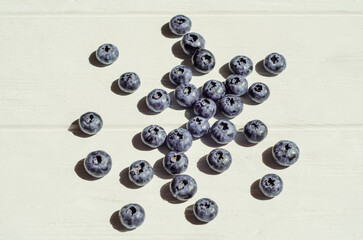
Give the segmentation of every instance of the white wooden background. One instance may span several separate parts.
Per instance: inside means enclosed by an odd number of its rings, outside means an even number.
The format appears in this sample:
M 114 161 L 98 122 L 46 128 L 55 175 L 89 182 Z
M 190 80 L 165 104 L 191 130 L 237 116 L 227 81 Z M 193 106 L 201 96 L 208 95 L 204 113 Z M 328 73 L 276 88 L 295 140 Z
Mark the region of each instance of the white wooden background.
M 1 159 L 0 196 L 0 239 L 88 239 L 340 239 L 363 239 L 363 158 L 362 70 L 363 64 L 363 2 L 359 0 L 339 1 L 335 0 L 283 1 L 254 0 L 151 1 L 131 0 L 122 1 L 100 0 L 80 1 L 0 0 L 0 153 Z M 237 54 L 249 56 L 256 64 L 273 50 L 284 54 L 288 62 L 288 68 L 278 77 L 263 77 L 255 71 L 248 77 L 249 84 L 261 80 L 270 86 L 271 97 L 261 105 L 245 105 L 243 113 L 231 121 L 240 129 L 248 120 L 261 119 L 269 126 L 269 136 L 261 143 L 251 147 L 242 142 L 240 137 L 224 147 L 233 154 L 232 168 L 222 174 L 214 175 L 206 168 L 203 157 L 217 146 L 206 140 L 197 140 L 187 153 L 191 163 L 186 173 L 197 179 L 199 189 L 194 198 L 184 203 L 175 203 L 165 188 L 170 179 L 161 168 L 161 159 L 166 150 L 149 150 L 140 143 L 139 132 L 149 124 L 159 124 L 169 131 L 186 123 L 191 113 L 175 106 L 157 115 L 148 114 L 142 99 L 152 89 L 158 87 L 174 91 L 166 77 L 171 68 L 182 62 L 187 63 L 177 44 L 178 38 L 172 38 L 164 25 L 179 12 L 192 18 L 192 30 L 203 35 L 206 40 L 206 48 L 212 51 L 216 58 L 216 67 L 210 74 L 193 77 L 192 83 L 199 87 L 209 79 L 224 80 L 227 73 L 225 64 Z M 89 152 L 98 149 L 106 150 L 113 157 L 113 169 L 101 180 L 89 181 L 79 163 Z M 283 138 L 297 142 L 302 155 L 296 165 L 281 170 L 271 163 L 270 146 Z M 134 189 L 125 176 L 125 170 L 134 160 L 145 159 L 155 166 L 156 176 L 146 187 Z M 144 224 L 134 231 L 124 231 L 117 220 L 116 212 L 124 205 L 134 201 L 144 207 L 147 215 Z M 87 138 L 78 137 L 70 125 L 86 111 L 95 111 L 104 118 L 104 127 L 97 135 Z M 210 197 L 218 203 L 220 210 L 218 217 L 208 224 L 199 225 L 190 214 L 190 206 L 200 197 Z M 285 187 L 281 195 L 271 200 L 262 200 L 256 188 L 255 180 L 270 172 L 279 174 L 284 181 Z M 102 68 L 93 65 L 91 54 L 100 45 L 107 42 L 116 44 L 121 56 L 113 65 Z M 115 80 L 125 71 L 134 71 L 139 74 L 142 84 L 138 91 L 129 95 L 122 94 L 115 87 Z

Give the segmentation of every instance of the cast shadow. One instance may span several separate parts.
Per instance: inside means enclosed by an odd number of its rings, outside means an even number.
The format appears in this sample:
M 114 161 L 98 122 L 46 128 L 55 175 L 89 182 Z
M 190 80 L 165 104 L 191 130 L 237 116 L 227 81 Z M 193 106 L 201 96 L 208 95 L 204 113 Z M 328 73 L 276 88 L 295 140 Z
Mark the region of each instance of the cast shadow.
M 214 148 L 216 148 L 224 146 L 226 144 L 219 144 L 214 141 L 211 137 L 210 133 L 209 133 L 204 136 L 200 138 L 201 142 L 207 146 Z
M 184 115 L 186 119 L 187 119 L 189 120 L 197 115 L 194 113 L 194 108 L 192 107 L 188 107 L 190 108 L 186 108 L 185 111 Z
M 251 147 L 256 145 L 257 144 L 248 142 L 243 133 L 243 129 L 239 129 L 238 131 L 237 129 L 237 133 L 236 136 L 234 140 L 238 145 L 245 147 Z
M 202 225 L 207 224 L 207 222 L 203 222 L 198 220 L 195 216 L 193 212 L 193 204 L 186 207 L 186 208 L 184 212 L 184 213 L 186 220 L 192 224 L 197 225 Z
M 209 166 L 206 160 L 207 154 L 205 155 L 198 160 L 197 164 L 197 168 L 202 172 L 209 175 L 218 175 L 221 173 L 212 170 Z
M 242 100 L 244 104 L 249 105 L 259 105 L 259 103 L 257 103 L 251 100 L 248 94 L 249 93 L 245 93 L 242 97 Z
M 175 91 L 171 91 L 170 93 L 169 91 L 170 100 L 170 104 L 169 108 L 173 109 L 174 110 L 185 110 L 186 108 L 178 104 L 175 99 Z
M 162 179 L 169 179 L 173 178 L 173 176 L 166 172 L 163 166 L 163 158 L 162 158 L 158 160 L 154 163 L 153 167 L 154 173 L 157 177 L 158 177 Z
M 75 172 L 81 179 L 89 181 L 94 181 L 100 179 L 98 178 L 94 177 L 88 174 L 84 166 L 84 160 L 86 159 L 82 158 L 84 159 L 79 160 L 75 166 L 74 169 Z
M 262 153 L 262 160 L 265 165 L 273 169 L 278 170 L 286 169 L 289 166 L 282 166 L 277 163 L 273 157 L 272 152 L 272 147 L 271 147 L 267 149 Z
M 184 65 L 185 65 L 191 68 L 192 70 L 192 76 L 202 76 L 207 74 L 209 73 L 203 73 L 196 71 L 191 61 L 191 56 L 189 57 L 188 55 L 187 58 L 186 58 L 179 64 Z
M 94 51 L 94 53 L 93 51 L 89 57 L 89 63 L 94 66 L 97 67 L 102 68 L 108 65 L 102 64 L 101 61 L 100 63 L 96 57 L 96 51 Z
M 219 72 L 224 79 L 225 79 L 230 75 L 232 74 L 229 69 L 229 63 L 227 63 L 223 65 L 219 70 Z
M 182 37 L 172 33 L 169 27 L 169 22 L 168 22 L 166 23 L 161 27 L 161 31 L 162 35 L 168 38 L 177 38 Z
M 119 180 L 121 184 L 130 189 L 138 189 L 142 187 L 143 186 L 137 186 L 136 184 L 132 183 L 130 179 L 129 178 L 129 174 L 128 176 L 129 171 L 129 167 L 124 168 L 122 171 L 121 171 L 119 175 L 120 179 Z
M 258 179 L 254 181 L 250 188 L 250 192 L 251 196 L 255 198 L 255 199 L 262 200 L 268 200 L 272 199 L 264 195 L 261 191 L 259 187 L 259 183 L 260 179 Z
M 150 151 L 154 149 L 154 148 L 148 146 L 144 143 L 143 142 L 141 138 L 141 132 L 137 133 L 132 139 L 132 144 L 134 147 L 135 148 L 142 151 Z
M 125 92 L 121 90 L 118 84 L 118 79 L 116 79 L 116 80 L 112 82 L 111 87 L 111 89 L 110 87 L 111 91 L 117 95 L 126 96 L 131 94 L 132 93 Z
M 68 131 L 72 132 L 74 135 L 82 138 L 87 138 L 92 136 L 94 135 L 90 135 L 85 133 L 80 129 L 79 124 L 79 119 L 78 119 L 74 121 L 73 121 L 70 126 L 69 125 Z
M 255 64 L 255 69 L 258 74 L 262 76 L 268 77 L 272 77 L 277 76 L 277 75 L 270 73 L 267 71 L 265 69 L 263 65 L 263 60 L 259 61 L 259 62 Z
M 155 115 L 159 113 L 157 112 L 155 112 L 149 109 L 146 103 L 146 96 L 144 97 L 138 101 L 137 106 L 137 107 L 139 111 L 140 112 L 146 115 Z
M 113 228 L 118 231 L 120 232 L 124 232 L 131 231 L 131 229 L 129 229 L 122 225 L 118 214 L 119 214 L 119 210 L 118 210 L 114 212 L 111 216 L 109 221 Z
M 180 41 L 178 41 L 174 43 L 171 48 L 172 54 L 176 57 L 180 59 L 184 59 L 192 57 L 187 55 L 188 54 L 185 54 L 181 46 Z
M 177 87 L 170 81 L 169 76 L 169 72 L 165 73 L 167 74 L 164 74 L 161 80 L 161 84 L 165 87 L 170 89 L 174 89 Z
M 179 200 L 174 197 L 170 191 L 169 184 L 170 186 L 170 182 L 166 182 L 161 188 L 160 191 L 160 195 L 163 200 L 168 202 L 172 204 L 179 204 L 185 202 L 180 200 Z

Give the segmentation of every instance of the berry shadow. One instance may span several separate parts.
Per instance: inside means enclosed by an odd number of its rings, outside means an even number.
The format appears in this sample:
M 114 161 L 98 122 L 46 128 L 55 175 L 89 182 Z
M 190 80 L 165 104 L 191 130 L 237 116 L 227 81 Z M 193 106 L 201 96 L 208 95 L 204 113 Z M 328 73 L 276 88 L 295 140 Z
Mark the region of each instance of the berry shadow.
M 269 71 L 266 71 L 263 65 L 263 60 L 259 61 L 259 62 L 255 64 L 255 69 L 258 74 L 262 76 L 269 77 L 274 77 L 277 75 L 267 72 Z
M 171 89 L 175 89 L 176 86 L 170 81 L 169 76 L 169 72 L 165 73 L 167 74 L 164 74 L 161 80 L 161 84 L 165 87 Z
M 118 214 L 119 214 L 119 210 L 118 210 L 114 212 L 111 216 L 109 221 L 113 228 L 118 231 L 120 232 L 124 232 L 131 231 L 131 229 L 129 229 L 122 225 Z
M 229 69 L 229 63 L 224 64 L 219 70 L 219 74 L 220 73 L 222 77 L 226 79 L 228 76 L 232 74 Z
M 141 136 L 141 132 L 137 133 L 132 139 L 132 144 L 134 147 L 135 148 L 142 151 L 150 151 L 154 149 L 155 148 L 152 148 L 148 146 L 144 143 L 143 142 Z
M 173 176 L 167 173 L 164 168 L 163 165 L 163 158 L 162 158 L 158 160 L 154 163 L 153 167 L 154 173 L 157 177 L 158 177 L 162 179 L 169 179 L 173 178 Z
M 225 145 L 224 143 L 224 145 L 216 143 L 211 137 L 211 136 L 209 132 L 208 134 L 200 138 L 201 142 L 207 146 L 210 147 L 217 148 Z
M 180 200 L 179 200 L 174 197 L 170 191 L 169 184 L 170 186 L 170 182 L 166 182 L 161 188 L 160 191 L 160 195 L 163 200 L 168 202 L 172 204 L 179 204 L 185 202 Z
M 161 34 L 166 37 L 169 38 L 177 38 L 182 37 L 172 33 L 169 26 L 169 22 L 165 23 L 161 28 Z
M 93 51 L 89 57 L 89 63 L 94 66 L 97 67 L 102 68 L 108 66 L 104 64 L 101 63 L 101 61 L 100 63 L 96 57 L 96 51 L 94 51 L 94 53 Z
M 119 175 L 120 179 L 119 180 L 121 184 L 128 188 L 133 189 L 138 189 L 142 187 L 140 186 L 138 186 L 132 182 L 131 181 L 129 178 L 129 167 L 124 168 L 122 171 L 121 171 Z
M 158 151 L 164 155 L 167 155 L 171 150 L 168 148 L 166 143 L 164 141 L 164 143 L 156 149 L 160 150 Z
M 79 160 L 75 166 L 74 169 L 75 172 L 81 179 L 89 181 L 94 181 L 100 179 L 98 178 L 94 177 L 88 174 L 84 166 L 84 160 L 86 159 L 82 158 L 84 159 Z
M 202 76 L 207 74 L 208 73 L 203 73 L 196 71 L 191 61 L 191 55 L 189 58 L 189 56 L 183 60 L 180 64 L 183 65 L 185 65 L 191 68 L 192 70 L 192 76 Z
M 118 78 L 117 80 L 113 81 L 110 88 L 112 92 L 116 94 L 117 95 L 126 96 L 131 94 L 132 93 L 128 93 L 123 91 L 119 88 L 118 82 Z
M 262 160 L 265 165 L 273 169 L 278 170 L 286 169 L 289 166 L 282 166 L 277 163 L 273 157 L 272 152 L 272 147 L 271 147 L 267 149 L 262 153 Z
M 68 131 L 72 132 L 74 135 L 82 138 L 87 138 L 92 136 L 94 135 L 90 135 L 85 133 L 80 129 L 79 124 L 79 119 L 78 119 L 74 121 L 73 121 L 70 126 L 69 125 Z
M 197 225 L 202 225 L 207 224 L 207 222 L 203 222 L 198 220 L 195 216 L 193 210 L 193 205 L 194 204 L 190 205 L 185 209 L 184 213 L 186 220 L 192 224 Z
M 175 99 L 175 91 L 171 91 L 170 93 L 169 91 L 170 99 L 170 105 L 169 107 L 174 110 L 185 110 L 186 108 L 178 104 Z
M 182 59 L 186 59 L 191 57 L 186 54 L 185 54 L 181 46 L 180 41 L 178 41 L 174 43 L 171 49 L 173 55 L 177 58 Z
M 259 103 L 257 103 L 251 100 L 251 99 L 248 94 L 249 93 L 245 93 L 242 97 L 243 103 L 247 105 L 259 105 Z
M 159 113 L 157 112 L 155 112 L 149 109 L 146 103 L 146 96 L 144 97 L 138 101 L 137 106 L 137 107 L 139 111 L 140 112 L 146 115 L 155 115 Z
M 259 183 L 260 179 L 258 179 L 254 181 L 250 188 L 250 192 L 251 196 L 255 198 L 255 199 L 262 200 L 268 200 L 272 199 L 264 195 L 261 191 L 259 187 Z
M 185 111 L 184 115 L 186 119 L 190 120 L 192 118 L 197 115 L 194 113 L 194 111 L 193 107 L 189 107 L 191 108 L 186 108 Z
M 209 175 L 218 175 L 221 173 L 212 170 L 209 166 L 206 160 L 207 154 L 205 155 L 198 160 L 197 164 L 197 168 L 202 172 Z
M 257 144 L 248 142 L 246 138 L 243 133 L 243 129 L 239 129 L 241 130 L 237 130 L 237 132 L 236 136 L 234 140 L 238 145 L 245 147 L 252 147 L 256 145 Z

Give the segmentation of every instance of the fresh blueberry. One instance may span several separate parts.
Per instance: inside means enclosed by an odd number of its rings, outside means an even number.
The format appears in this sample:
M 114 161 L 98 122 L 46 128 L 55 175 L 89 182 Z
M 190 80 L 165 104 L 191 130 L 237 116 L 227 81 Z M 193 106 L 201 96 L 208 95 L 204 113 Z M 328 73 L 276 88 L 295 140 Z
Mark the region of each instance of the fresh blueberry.
M 235 74 L 239 74 L 245 76 L 245 77 L 249 75 L 253 70 L 253 64 L 250 58 L 249 58 L 245 56 L 235 56 L 229 63 L 229 68 L 231 72 Z
M 226 89 L 223 83 L 219 81 L 215 80 L 210 80 L 204 83 L 202 90 L 204 95 L 209 98 L 215 101 L 219 100 L 220 99 L 225 95 L 226 91 Z
M 183 85 L 179 85 L 175 90 L 175 99 L 178 104 L 184 107 L 189 107 L 193 106 L 195 102 L 199 99 L 200 94 L 198 88 L 196 87 L 192 84 L 181 84 Z
M 236 134 L 236 129 L 234 124 L 228 120 L 219 120 L 215 122 L 210 129 L 211 138 L 217 143 L 220 144 L 226 144 L 230 142 L 235 138 Z
M 261 82 L 256 82 L 251 85 L 248 90 L 248 94 L 251 100 L 257 103 L 261 103 L 268 99 L 269 95 L 270 95 L 270 91 L 267 85 Z
M 131 181 L 132 182 L 138 186 L 143 186 L 147 184 L 147 183 L 151 181 L 154 175 L 154 172 L 152 167 L 147 161 L 143 160 L 138 160 L 131 164 L 129 168 L 129 178 Z
M 194 113 L 197 115 L 208 119 L 214 116 L 216 112 L 217 108 L 216 104 L 215 103 L 212 99 L 206 98 L 200 98 L 194 105 Z
M 232 118 L 238 115 L 242 112 L 243 108 L 243 102 L 241 98 L 241 97 L 230 94 L 227 94 L 221 98 L 219 104 L 222 114 L 229 118 Z
M 194 138 L 199 138 L 207 134 L 209 130 L 210 126 L 208 121 L 209 120 L 200 116 L 195 116 L 189 120 L 186 126 L 188 131 L 191 133 Z
M 245 77 L 243 77 L 243 75 L 236 74 L 232 74 L 228 76 L 226 80 L 225 85 L 227 93 L 229 93 L 237 96 L 241 96 L 245 94 L 247 92 L 248 88 L 248 83 Z
M 201 198 L 203 199 L 199 199 L 193 206 L 193 212 L 196 218 L 200 221 L 205 222 L 209 222 L 211 221 L 217 216 L 218 212 L 218 207 L 216 203 L 212 200 L 207 198 Z
M 186 16 L 182 15 L 176 15 L 170 20 L 169 25 L 171 32 L 177 35 L 183 35 L 190 31 L 192 23 L 190 19 Z
M 116 61 L 119 55 L 119 51 L 118 51 L 117 47 L 111 44 L 103 44 L 97 49 L 96 53 L 96 57 L 101 63 L 105 65 L 109 65 Z
M 89 135 L 93 135 L 100 131 L 103 125 L 103 122 L 101 116 L 96 113 L 92 112 L 88 112 L 84 114 L 79 118 L 79 124 L 81 131 Z
M 259 182 L 259 187 L 263 194 L 268 197 L 274 197 L 280 194 L 283 189 L 283 182 L 281 178 L 278 175 L 274 174 L 266 174 Z
M 232 162 L 232 157 L 229 151 L 226 150 L 222 148 L 218 148 L 213 150 L 207 155 L 206 159 L 208 164 L 211 169 L 215 171 L 220 173 L 223 172 L 229 168 Z
M 170 106 L 170 96 L 165 90 L 161 89 L 155 89 L 151 91 L 146 98 L 146 103 L 149 109 L 155 112 L 162 112 L 162 111 Z
M 163 166 L 166 171 L 171 175 L 180 174 L 186 171 L 186 170 L 188 166 L 188 157 L 183 153 L 179 152 L 171 151 L 163 158 Z
M 170 150 L 180 152 L 184 152 L 188 150 L 192 145 L 193 138 L 191 134 L 188 130 L 182 128 L 178 128 L 173 130 L 167 135 L 166 142 Z
M 176 85 L 187 84 L 191 81 L 192 77 L 192 72 L 191 68 L 185 65 L 178 65 L 171 70 L 169 74 L 169 78 L 172 83 Z
M 262 141 L 267 135 L 268 133 L 268 129 L 267 127 L 262 121 L 258 120 L 251 120 L 253 121 L 249 121 L 244 127 L 243 133 L 247 141 L 251 143 L 258 143 Z
M 145 218 L 145 212 L 143 208 L 140 205 L 136 204 L 128 204 L 121 208 L 119 212 L 119 218 L 122 225 L 128 229 L 134 229 L 140 226 L 144 222 Z
M 203 49 L 205 46 L 205 41 L 203 37 L 200 34 L 192 32 L 190 33 L 185 34 L 180 42 L 182 48 L 185 54 L 190 55 L 190 56 L 194 54 L 196 50 L 201 49 Z
M 143 130 L 141 134 L 141 138 L 143 142 L 144 143 L 150 147 L 155 148 L 156 148 L 162 145 L 165 141 L 167 135 L 164 129 L 161 127 L 157 125 L 150 125 L 143 129 Z
M 188 175 L 176 175 L 172 180 L 170 184 L 170 190 L 173 196 L 179 200 L 184 201 L 185 201 L 193 197 L 197 191 L 197 184 L 195 180 L 195 179 Z
M 88 154 L 84 161 L 84 166 L 87 173 L 94 177 L 99 178 L 100 178 L 106 175 L 111 169 L 112 165 L 112 161 L 110 155 L 103 151 L 99 150 L 98 151 L 94 151 Z
M 272 154 L 276 162 L 280 165 L 285 166 L 289 166 L 293 164 L 298 160 L 299 156 L 299 149 L 297 145 L 294 142 L 286 140 L 281 140 L 273 146 L 272 150 Z
M 140 80 L 138 75 L 136 73 L 132 72 L 128 72 L 121 75 L 118 81 L 118 85 L 120 89 L 124 91 L 124 92 L 131 93 L 135 91 L 139 88 L 140 84 Z
M 196 50 L 191 59 L 191 61 L 195 69 L 199 72 L 204 74 L 210 72 L 215 66 L 215 58 L 213 54 L 209 51 L 205 49 L 199 49 L 197 50 Z
M 284 56 L 278 53 L 271 53 L 264 59 L 263 63 L 264 67 L 269 73 L 274 74 L 276 75 L 280 73 L 285 69 L 287 64 L 285 59 Z

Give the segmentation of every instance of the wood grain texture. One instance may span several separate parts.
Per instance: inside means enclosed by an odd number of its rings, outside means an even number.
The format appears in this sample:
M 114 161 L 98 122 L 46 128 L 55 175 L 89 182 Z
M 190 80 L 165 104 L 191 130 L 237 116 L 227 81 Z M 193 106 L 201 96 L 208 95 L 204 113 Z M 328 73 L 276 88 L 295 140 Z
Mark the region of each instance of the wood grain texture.
M 363 3 L 359 1 L 263 1 L 189 1 L 177 2 L 171 8 L 170 1 L 95 1 L 2 1 L 0 12 L 0 67 L 0 151 L 2 166 L 0 208 L 0 239 L 171 239 L 328 239 L 363 239 L 363 208 L 359 201 L 363 195 L 361 180 L 363 174 L 362 149 L 363 140 L 362 87 L 361 74 L 363 55 L 363 36 L 360 32 L 363 26 Z M 247 79 L 249 84 L 259 81 L 266 82 L 271 90 L 271 97 L 263 104 L 253 106 L 247 100 L 242 114 L 231 120 L 240 130 L 248 120 L 261 119 L 269 126 L 269 136 L 261 143 L 251 147 L 243 141 L 239 131 L 236 140 L 223 147 L 232 152 L 233 160 L 232 167 L 223 174 L 213 174 L 206 166 L 204 158 L 216 145 L 208 138 L 194 141 L 191 149 L 187 152 L 190 162 L 187 172 L 197 180 L 199 189 L 195 197 L 184 203 L 176 203 L 167 191 L 167 185 L 171 178 L 162 170 L 161 161 L 167 148 L 150 150 L 141 143 L 139 132 L 149 124 L 159 124 L 168 131 L 184 125 L 194 113 L 175 105 L 159 114 L 150 114 L 145 105 L 144 98 L 153 88 L 163 88 L 172 93 L 174 88 L 167 79 L 168 72 L 178 64 L 191 64 L 179 48 L 179 39 L 170 35 L 165 26 L 171 17 L 180 12 L 189 16 L 193 22 L 192 30 L 203 35 L 206 40 L 206 48 L 215 53 L 217 64 L 210 74 L 193 76 L 192 83 L 199 87 L 209 79 L 224 80 L 229 73 L 226 65 L 231 58 L 239 54 L 249 56 L 258 67 Z M 99 180 L 91 180 L 82 169 L 82 160 L 89 152 L 98 149 L 106 150 L 113 158 L 113 166 L 109 175 Z M 301 149 L 301 158 L 293 167 L 281 169 L 272 162 L 270 149 L 280 139 L 294 140 Z M 124 205 L 131 202 L 140 203 L 146 210 L 146 221 L 140 228 L 133 231 L 124 231 L 117 219 L 117 211 Z M 147 186 L 135 189 L 127 180 L 126 169 L 135 160 L 145 159 L 155 167 L 155 177 Z M 210 224 L 199 224 L 191 215 L 190 206 L 200 197 L 210 197 L 218 203 L 220 210 L 218 217 Z M 74 128 L 74 121 L 86 111 L 96 111 L 104 120 L 104 128 L 94 137 L 82 138 Z M 256 180 L 271 172 L 278 173 L 284 181 L 285 187 L 281 195 L 272 200 L 263 200 L 256 186 Z M 287 70 L 277 77 L 261 76 L 257 63 L 274 50 L 283 53 L 288 62 Z M 113 65 L 102 68 L 96 66 L 91 54 L 104 42 L 111 42 L 119 48 L 120 57 Z M 116 80 L 125 71 L 136 71 L 142 80 L 141 88 L 132 94 L 123 94 L 117 89 Z

